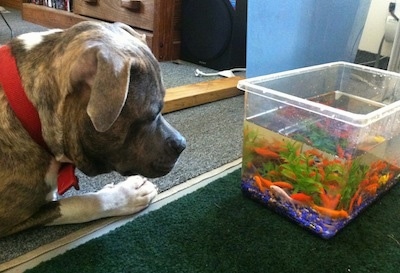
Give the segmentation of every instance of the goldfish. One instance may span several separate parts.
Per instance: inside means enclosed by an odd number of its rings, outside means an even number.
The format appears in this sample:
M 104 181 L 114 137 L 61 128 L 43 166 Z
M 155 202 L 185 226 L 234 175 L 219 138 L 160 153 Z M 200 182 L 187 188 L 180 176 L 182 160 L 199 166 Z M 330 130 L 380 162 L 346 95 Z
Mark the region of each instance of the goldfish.
M 269 188 L 273 185 L 282 188 L 289 189 L 293 189 L 293 185 L 287 182 L 281 181 L 279 181 L 273 182 L 259 175 L 255 175 L 254 178 L 255 182 L 257 186 L 262 192 Z
M 272 151 L 266 148 L 264 148 L 256 147 L 255 149 L 254 147 L 254 152 L 257 154 L 262 156 L 266 158 L 274 159 L 278 159 L 280 157 L 278 153 Z
M 294 188 L 293 185 L 287 182 L 281 181 L 275 181 L 277 182 L 272 182 L 272 185 L 279 186 L 277 187 L 288 189 L 290 190 Z
M 293 193 L 295 194 L 291 194 L 290 197 L 295 200 L 302 203 L 311 203 L 313 202 L 313 198 L 309 195 L 302 193 Z
M 325 216 L 335 219 L 344 218 L 348 218 L 349 216 L 348 212 L 344 210 L 335 210 L 315 205 L 311 207 L 316 210 L 319 213 Z
M 257 187 L 261 192 L 265 192 L 270 186 L 271 185 L 265 185 L 267 184 L 263 183 L 262 178 L 259 176 L 257 175 L 253 177 L 255 182 L 255 184 Z
M 327 194 L 325 191 L 321 191 L 320 196 L 323 207 L 330 209 L 335 209 L 337 206 L 340 200 L 341 196 L 341 194 L 331 195 Z

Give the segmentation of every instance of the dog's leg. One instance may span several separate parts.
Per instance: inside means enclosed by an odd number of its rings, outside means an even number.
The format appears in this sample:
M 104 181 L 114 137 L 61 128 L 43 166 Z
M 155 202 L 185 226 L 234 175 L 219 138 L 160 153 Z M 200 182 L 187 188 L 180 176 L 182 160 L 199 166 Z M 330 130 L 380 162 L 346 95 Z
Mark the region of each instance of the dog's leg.
M 98 219 L 107 217 L 127 215 L 136 213 L 146 208 L 157 194 L 157 188 L 145 178 L 138 176 L 132 176 L 126 180 L 115 185 L 108 185 L 99 191 L 94 193 L 90 193 L 66 198 L 50 202 L 43 206 L 40 210 L 25 221 L 17 225 L 4 230 L 0 230 L 0 237 L 6 236 L 32 227 L 44 225 L 55 225 L 79 223 L 87 222 Z
M 61 216 L 47 225 L 56 225 L 86 222 L 106 217 L 128 215 L 138 212 L 146 208 L 157 194 L 157 189 L 154 184 L 153 184 L 145 178 L 138 176 L 132 176 L 126 180 L 115 185 L 108 185 L 99 191 L 94 193 L 90 193 L 78 196 L 75 196 L 59 200 L 59 207 Z

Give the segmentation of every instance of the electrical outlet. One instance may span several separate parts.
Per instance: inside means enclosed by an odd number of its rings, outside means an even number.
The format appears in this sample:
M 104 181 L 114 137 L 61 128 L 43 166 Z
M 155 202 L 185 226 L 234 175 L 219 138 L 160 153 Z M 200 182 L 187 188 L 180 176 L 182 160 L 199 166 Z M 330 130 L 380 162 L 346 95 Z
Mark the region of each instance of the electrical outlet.
M 385 32 L 384 37 L 385 41 L 389 43 L 393 43 L 397 28 L 398 22 L 393 16 L 389 15 L 388 15 L 386 20 L 385 27 Z

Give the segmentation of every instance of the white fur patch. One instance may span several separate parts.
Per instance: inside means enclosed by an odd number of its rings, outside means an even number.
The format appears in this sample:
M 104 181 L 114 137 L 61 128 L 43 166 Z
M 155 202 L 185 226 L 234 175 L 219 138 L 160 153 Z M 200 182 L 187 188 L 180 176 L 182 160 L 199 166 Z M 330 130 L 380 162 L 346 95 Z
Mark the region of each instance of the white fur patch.
M 51 30 L 40 32 L 35 32 L 22 34 L 17 37 L 20 40 L 24 43 L 25 47 L 26 50 L 30 50 L 42 42 L 44 36 L 54 33 L 64 31 L 61 29 L 51 29 Z
M 61 165 L 60 163 L 53 159 L 50 164 L 47 172 L 45 177 L 45 181 L 48 186 L 50 186 L 51 190 L 48 194 L 46 198 L 47 201 L 52 201 L 57 199 L 57 195 L 56 192 L 57 188 L 57 184 L 58 172 Z

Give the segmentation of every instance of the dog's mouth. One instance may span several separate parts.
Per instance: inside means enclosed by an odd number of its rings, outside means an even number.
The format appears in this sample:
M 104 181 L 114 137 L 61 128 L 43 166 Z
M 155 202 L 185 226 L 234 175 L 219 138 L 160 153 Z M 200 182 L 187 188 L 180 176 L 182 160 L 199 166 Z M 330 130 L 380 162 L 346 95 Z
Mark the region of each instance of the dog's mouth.
M 172 170 L 175 165 L 175 162 L 168 164 L 157 164 L 157 162 L 156 161 L 153 165 L 152 163 L 152 168 L 157 174 L 157 176 L 162 176 L 167 174 Z
M 134 171 L 121 171 L 123 172 L 118 172 L 123 176 L 129 176 L 138 175 L 138 172 Z
M 154 178 L 163 176 L 167 174 L 172 170 L 175 165 L 175 162 L 169 163 L 153 162 L 148 169 L 144 170 L 118 170 L 117 172 L 124 176 L 142 175 L 145 176 L 149 178 Z

